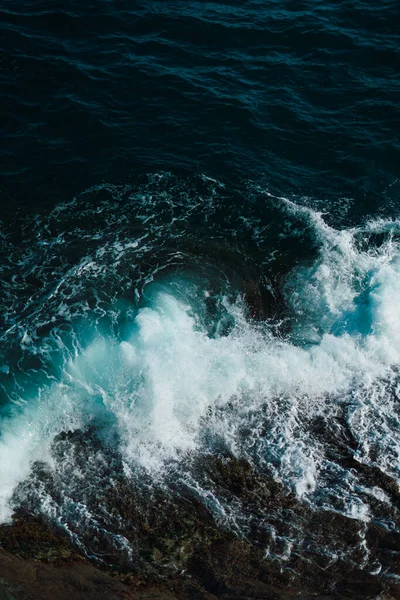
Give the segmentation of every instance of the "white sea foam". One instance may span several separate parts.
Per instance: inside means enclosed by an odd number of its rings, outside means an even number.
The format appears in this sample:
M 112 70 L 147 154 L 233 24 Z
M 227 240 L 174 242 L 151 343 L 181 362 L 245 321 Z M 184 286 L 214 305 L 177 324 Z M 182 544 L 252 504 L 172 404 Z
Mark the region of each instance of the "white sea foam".
M 99 334 L 88 346 L 65 361 L 61 380 L 42 390 L 41 394 L 3 423 L 0 444 L 0 520 L 8 520 L 12 511 L 10 500 L 16 485 L 26 477 L 34 460 L 51 461 L 50 445 L 54 436 L 62 431 L 86 427 L 91 423 L 111 419 L 117 428 L 123 456 L 127 466 L 137 463 L 155 473 L 161 470 L 166 459 L 179 459 L 182 454 L 203 447 L 205 430 L 223 440 L 233 451 L 260 463 L 269 463 L 277 478 L 311 501 L 329 506 L 327 475 L 333 468 L 326 455 L 323 441 L 315 439 L 308 425 L 314 416 L 335 417 L 339 409 L 345 410 L 348 425 L 357 441 L 357 461 L 371 461 L 394 478 L 400 474 L 400 429 L 395 410 L 398 395 L 396 370 L 400 362 L 400 251 L 396 236 L 400 231 L 398 222 L 375 221 L 362 228 L 337 231 L 327 226 L 322 215 L 284 200 L 285 209 L 302 215 L 307 225 L 312 226 L 320 248 L 319 258 L 312 265 L 300 266 L 285 284 L 286 300 L 294 315 L 293 331 L 287 339 L 276 338 L 267 330 L 248 322 L 241 301 L 223 304 L 236 323 L 227 335 L 210 337 L 202 324 L 201 308 L 190 284 L 184 293 L 172 285 L 151 284 L 149 305 L 139 310 L 123 341 L 108 333 Z M 354 489 L 352 478 L 333 470 L 337 477 L 335 497 L 344 512 L 355 519 L 369 519 L 369 508 Z M 372 233 L 382 233 L 385 239 L 379 247 L 371 247 L 361 239 Z

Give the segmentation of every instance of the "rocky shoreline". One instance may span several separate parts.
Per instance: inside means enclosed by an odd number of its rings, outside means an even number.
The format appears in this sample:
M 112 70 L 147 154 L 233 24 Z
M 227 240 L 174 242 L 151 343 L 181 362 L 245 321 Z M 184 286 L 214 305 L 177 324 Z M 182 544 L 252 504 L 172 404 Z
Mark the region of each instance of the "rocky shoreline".
M 130 543 L 131 553 L 115 552 L 101 539 L 86 540 L 87 546 L 96 548 L 98 557 L 101 548 L 102 561 L 94 556 L 89 560 L 62 529 L 26 508 L 16 511 L 12 524 L 0 526 L 0 600 L 106 599 L 211 600 L 218 597 L 227 600 L 253 599 L 290 600 L 295 598 L 325 600 L 388 600 L 400 597 L 400 585 L 395 579 L 382 577 L 382 572 L 400 573 L 400 535 L 372 522 L 364 532 L 370 564 L 376 559 L 382 567 L 380 573 L 373 574 L 364 568 L 359 544 L 361 528 L 364 524 L 328 511 L 313 511 L 299 502 L 270 477 L 257 472 L 248 462 L 229 456 L 222 458 L 203 456 L 192 467 L 200 481 L 229 505 L 240 505 L 242 514 L 248 514 L 246 536 L 242 535 L 213 516 L 211 510 L 187 491 L 177 488 L 173 494 L 154 488 L 135 489 L 128 480 L 121 476 L 99 499 L 109 514 L 117 515 L 124 524 L 120 531 Z M 288 529 L 298 528 L 298 540 L 286 558 L 282 549 L 278 560 L 279 541 L 271 532 L 277 529 L 284 531 L 286 522 Z M 328 540 L 330 547 L 336 550 L 337 558 L 333 560 L 317 548 L 318 539 Z

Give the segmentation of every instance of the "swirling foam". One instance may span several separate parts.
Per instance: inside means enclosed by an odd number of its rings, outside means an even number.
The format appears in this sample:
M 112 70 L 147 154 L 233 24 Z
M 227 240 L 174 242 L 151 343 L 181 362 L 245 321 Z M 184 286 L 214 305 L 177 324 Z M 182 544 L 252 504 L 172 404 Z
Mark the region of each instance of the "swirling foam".
M 333 461 L 327 451 L 328 442 L 314 437 L 310 422 L 319 416 L 332 423 L 342 414 L 356 442 L 355 460 L 373 464 L 398 482 L 400 467 L 400 417 L 398 413 L 398 368 L 400 361 L 400 318 L 397 300 L 400 294 L 399 221 L 373 221 L 362 227 L 338 231 L 328 226 L 320 214 L 282 199 L 276 199 L 287 213 L 294 213 L 313 231 L 320 253 L 314 263 L 300 266 L 289 275 L 283 291 L 291 313 L 292 329 L 287 338 L 276 337 L 267 326 L 248 321 L 243 299 L 234 302 L 225 297 L 221 304 L 233 325 L 221 335 L 211 335 L 205 326 L 203 298 L 209 294 L 203 283 L 174 278 L 147 286 L 145 305 L 132 313 L 125 326 L 123 338 L 110 331 L 96 331 L 85 347 L 63 346 L 61 375 L 43 387 L 8 419 L 3 420 L 0 447 L 0 520 L 10 520 L 13 508 L 12 494 L 16 487 L 27 476 L 35 460 L 47 461 L 50 469 L 55 467 L 51 450 L 53 438 L 62 431 L 85 430 L 92 426 L 115 429 L 120 451 L 128 471 L 138 464 L 156 477 L 167 460 L 179 461 L 181 457 L 211 445 L 210 439 L 222 439 L 232 452 L 273 470 L 275 477 L 314 505 L 334 509 L 358 519 L 368 520 L 371 509 L 353 473 Z M 375 498 L 385 496 L 381 489 L 372 486 L 370 492 Z M 371 236 L 380 236 L 380 244 L 370 244 Z M 26 345 L 32 343 L 28 336 L 21 341 Z

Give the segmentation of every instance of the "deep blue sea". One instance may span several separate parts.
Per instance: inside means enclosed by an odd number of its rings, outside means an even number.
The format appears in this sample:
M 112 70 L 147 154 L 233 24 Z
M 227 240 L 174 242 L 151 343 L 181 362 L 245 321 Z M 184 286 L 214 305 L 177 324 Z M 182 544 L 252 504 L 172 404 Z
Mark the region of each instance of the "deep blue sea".
M 336 512 L 359 524 L 359 550 L 334 549 L 321 536 L 320 553 L 392 581 L 400 578 L 399 562 L 381 563 L 371 556 L 367 533 L 370 522 L 398 534 L 400 503 L 394 491 L 400 484 L 400 3 L 395 0 L 249 0 L 181 1 L 89 0 L 85 1 L 3 0 L 0 4 L 0 517 L 3 522 L 23 503 L 65 528 L 88 555 L 94 554 L 83 531 L 98 528 L 125 552 L 130 542 L 110 526 L 88 490 L 112 484 L 98 465 L 110 452 L 118 453 L 127 477 L 145 476 L 167 488 L 171 479 L 195 489 L 218 520 L 246 535 L 247 516 L 203 488 L 188 465 L 192 456 L 219 452 L 221 448 L 271 474 L 311 510 Z M 73 431 L 89 432 L 100 440 L 93 461 L 84 466 L 70 448 L 57 453 L 59 437 Z M 285 566 L 291 555 L 305 551 L 295 526 L 280 531 L 277 523 L 266 550 Z M 365 479 L 365 467 L 380 476 Z M 46 478 L 35 465 L 46 465 Z

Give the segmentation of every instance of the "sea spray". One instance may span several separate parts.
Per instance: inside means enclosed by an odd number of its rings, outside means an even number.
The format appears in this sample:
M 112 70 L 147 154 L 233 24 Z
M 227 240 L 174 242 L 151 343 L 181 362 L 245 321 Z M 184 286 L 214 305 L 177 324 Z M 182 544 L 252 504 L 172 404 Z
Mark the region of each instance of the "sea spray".
M 142 476 L 168 488 L 168 479 L 189 483 L 207 506 L 212 495 L 190 472 L 190 457 L 224 451 L 270 473 L 308 507 L 337 512 L 357 521 L 368 522 L 390 498 L 377 481 L 365 482 L 355 468 L 346 467 L 349 455 L 356 463 L 370 465 L 394 481 L 398 480 L 400 448 L 397 371 L 400 358 L 400 321 L 396 301 L 399 290 L 399 227 L 396 221 L 371 221 L 360 227 L 338 230 L 328 225 L 321 214 L 286 199 L 269 197 L 282 216 L 306 227 L 315 247 L 314 256 L 294 264 L 281 282 L 286 328 L 282 333 L 272 318 L 263 321 L 252 320 L 243 289 L 230 287 L 230 274 L 243 281 L 245 275 L 203 259 L 205 248 L 195 251 L 184 225 L 194 210 L 218 232 L 213 201 L 219 186 L 209 189 L 209 201 L 193 204 L 181 200 L 168 226 L 145 217 L 148 195 L 132 194 L 140 224 L 132 240 L 132 226 L 117 225 L 117 240 L 113 239 L 107 220 L 115 211 L 115 202 L 123 209 L 117 190 L 96 211 L 106 220 L 93 228 L 77 264 L 73 264 L 74 239 L 58 248 L 59 234 L 45 246 L 47 260 L 59 259 L 59 277 L 55 285 L 45 279 L 40 301 L 22 314 L 17 337 L 11 325 L 3 339 L 19 340 L 22 356 L 10 382 L 7 392 L 15 402 L 2 419 L 0 447 L 1 519 L 8 520 L 16 506 L 36 497 L 34 508 L 78 534 L 90 525 L 107 531 L 101 506 L 87 505 L 79 487 L 97 485 L 114 475 L 106 467 L 108 453 L 117 456 L 127 477 Z M 54 454 L 61 442 L 53 442 L 68 433 L 99 440 L 92 459 L 78 465 L 76 451 Z M 224 507 L 224 500 L 215 495 L 212 503 L 218 515 L 246 531 L 245 519 Z M 165 253 L 170 226 L 178 227 L 192 254 L 174 249 Z M 41 482 L 39 463 L 58 483 L 57 494 Z M 30 476 L 36 484 L 25 487 Z M 379 236 L 379 243 L 371 244 L 373 236 Z M 69 210 L 66 206 L 54 219 Z M 165 202 L 165 192 L 158 201 Z

